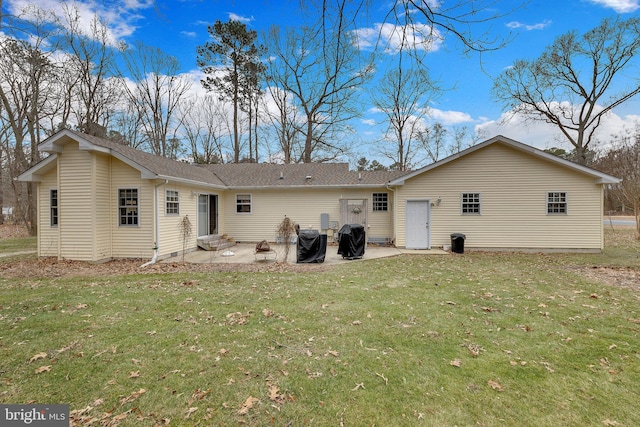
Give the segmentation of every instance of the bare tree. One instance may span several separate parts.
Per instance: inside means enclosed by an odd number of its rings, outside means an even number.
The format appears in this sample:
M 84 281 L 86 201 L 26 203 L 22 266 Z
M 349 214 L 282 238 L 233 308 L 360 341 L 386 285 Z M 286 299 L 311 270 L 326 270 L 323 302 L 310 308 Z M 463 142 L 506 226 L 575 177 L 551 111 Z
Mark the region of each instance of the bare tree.
M 129 86 L 123 76 L 124 88 L 128 101 L 136 111 L 140 126 L 146 139 L 146 143 L 150 152 L 160 156 L 176 158 L 181 148 L 177 140 L 177 131 L 180 125 L 177 121 L 176 113 L 192 85 L 191 81 L 179 74 L 180 66 L 178 59 L 166 54 L 160 49 L 145 45 L 141 42 L 137 42 L 130 48 L 123 46 L 122 51 L 126 70 L 133 83 Z
M 450 35 L 461 43 L 463 52 L 483 52 L 496 50 L 504 47 L 510 39 L 510 34 L 505 35 L 501 30 L 497 35 L 490 23 L 512 13 L 516 9 L 529 1 L 527 0 L 515 3 L 511 0 L 458 0 L 450 2 L 444 2 L 425 0 L 394 0 L 385 20 L 411 31 L 413 41 L 412 48 L 413 53 L 419 56 L 430 49 L 424 43 L 430 44 L 436 38 L 444 38 Z
M 432 162 L 437 162 L 445 149 L 446 143 L 446 139 L 448 131 L 441 123 L 437 122 L 431 126 L 419 131 L 417 137 L 422 149 L 426 152 L 427 159 Z
M 421 132 L 424 132 L 425 126 L 424 119 L 426 115 L 428 101 L 438 90 L 424 68 L 403 65 L 404 53 L 402 49 L 398 54 L 398 65 L 385 74 L 380 84 L 376 86 L 375 91 L 372 95 L 373 103 L 386 117 L 388 126 L 385 136 L 385 142 L 380 151 L 382 155 L 391 160 L 398 170 L 410 170 L 421 158 L 416 159 L 423 148 L 419 142 Z
M 274 106 L 272 109 L 266 109 L 266 117 L 271 129 L 276 135 L 276 139 L 278 142 L 278 149 L 281 154 L 283 162 L 287 164 L 292 163 L 294 159 L 302 157 L 302 152 L 300 140 L 302 135 L 299 128 L 300 121 L 297 109 L 294 104 L 294 96 L 289 92 L 274 85 L 268 85 L 268 90 L 269 98 Z M 275 63 L 271 61 L 270 66 L 275 66 Z
M 573 30 L 559 37 L 535 60 L 519 60 L 510 68 L 506 70 L 495 80 L 493 90 L 494 96 L 503 103 L 504 108 L 532 120 L 542 121 L 555 126 L 575 149 L 576 161 L 582 164 L 587 164 L 587 152 L 603 117 L 613 110 L 639 93 L 640 85 L 637 80 L 622 90 L 613 86 L 640 50 L 640 18 L 633 17 L 627 20 L 606 18 L 595 28 L 580 36 Z
M 17 175 L 36 163 L 39 159 L 37 148 L 43 134 L 42 123 L 47 112 L 49 99 L 54 96 L 55 81 L 54 64 L 51 58 L 54 45 L 51 28 L 46 24 L 50 17 L 35 7 L 31 7 L 23 12 L 30 18 L 26 20 L 15 17 L 11 29 L 13 37 L 0 35 L 0 118 L 2 122 L 2 143 L 5 156 L 4 162 L 7 169 L 15 199 L 15 215 L 27 225 L 31 234 L 35 235 L 37 230 L 35 193 L 34 183 L 23 184 L 14 180 Z
M 358 10 L 352 11 L 349 7 L 349 2 L 345 0 L 335 0 L 322 2 L 323 8 L 317 23 L 312 27 L 292 28 L 282 31 L 277 27 L 272 27 L 268 34 L 269 51 L 272 55 L 272 65 L 268 70 L 268 82 L 279 89 L 290 93 L 295 101 L 293 105 L 301 114 L 302 123 L 296 123 L 299 132 L 304 135 L 304 149 L 299 160 L 307 163 L 312 161 L 332 159 L 347 149 L 343 134 L 348 128 L 348 121 L 361 113 L 358 103 L 359 87 L 372 76 L 373 69 L 371 63 L 364 59 L 355 44 L 356 19 Z M 292 119 L 279 122 L 293 124 Z M 283 113 L 287 111 L 281 108 L 279 112 Z
M 613 185 L 610 192 L 615 194 L 619 199 L 622 206 L 631 206 L 636 220 L 636 238 L 640 240 L 640 123 L 636 123 L 636 128 L 632 131 L 624 130 L 613 137 L 613 141 L 612 148 L 608 151 L 596 161 L 596 166 L 600 169 L 612 175 L 622 179 L 620 183 Z
M 64 37 L 66 48 L 70 54 L 64 72 L 68 76 L 66 80 L 67 90 L 67 103 L 74 117 L 75 124 L 80 131 L 89 134 L 104 137 L 109 124 L 110 113 L 121 92 L 117 81 L 113 79 L 115 68 L 115 60 L 111 38 L 107 23 L 102 21 L 97 15 L 92 18 L 88 32 L 83 29 L 79 10 L 75 4 L 63 3 L 61 16 L 57 16 L 57 22 L 60 27 L 65 29 Z M 61 126 L 68 127 L 69 123 L 63 121 Z M 67 113 L 62 117 L 68 117 Z
M 184 136 L 189 143 L 190 153 L 194 163 L 201 164 L 209 164 L 222 163 L 224 158 L 225 148 L 225 141 L 230 134 L 230 130 L 226 125 L 226 119 L 227 113 L 225 109 L 225 105 L 216 97 L 211 94 L 207 94 L 204 98 L 191 99 L 186 102 L 182 111 L 183 119 L 182 118 Z

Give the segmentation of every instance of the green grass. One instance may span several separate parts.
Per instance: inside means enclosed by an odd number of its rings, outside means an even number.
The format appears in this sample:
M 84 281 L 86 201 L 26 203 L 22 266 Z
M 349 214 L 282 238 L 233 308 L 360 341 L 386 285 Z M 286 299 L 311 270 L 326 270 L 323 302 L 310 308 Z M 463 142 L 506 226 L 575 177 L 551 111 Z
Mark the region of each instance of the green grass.
M 37 247 L 37 241 L 36 237 L 28 237 L 26 238 L 10 238 L 0 239 L 0 254 L 12 253 L 16 252 L 29 251 L 35 251 Z
M 235 273 L 140 275 L 105 277 L 14 279 L 0 278 L 0 403 L 69 403 L 80 424 L 147 425 L 342 425 L 483 425 L 579 426 L 590 425 L 640 425 L 637 403 L 640 388 L 640 291 L 596 282 L 581 275 L 576 267 L 609 266 L 640 270 L 640 243 L 617 229 L 608 233 L 608 247 L 602 255 L 574 254 L 551 255 L 470 253 L 456 256 L 402 256 L 382 260 L 355 262 L 321 273 Z

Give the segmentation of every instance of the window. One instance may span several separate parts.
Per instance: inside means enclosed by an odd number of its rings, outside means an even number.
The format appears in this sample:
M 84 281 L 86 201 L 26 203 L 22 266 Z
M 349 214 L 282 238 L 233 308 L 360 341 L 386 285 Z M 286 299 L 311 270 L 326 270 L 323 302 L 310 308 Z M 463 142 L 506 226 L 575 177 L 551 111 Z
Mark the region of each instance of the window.
M 388 211 L 388 193 L 373 193 L 372 197 L 373 199 L 373 211 L 376 212 L 384 211 Z
M 166 215 L 179 215 L 179 192 L 176 190 L 166 190 L 166 194 L 165 199 L 166 206 L 165 211 Z
M 480 215 L 480 193 L 461 193 L 461 213 L 469 215 Z
M 58 226 L 58 218 L 59 220 L 58 211 L 58 189 L 50 189 L 50 226 L 54 227 Z
M 567 197 L 566 192 L 547 192 L 547 214 L 567 214 Z
M 138 189 L 119 189 L 119 226 L 136 226 L 139 224 L 138 197 Z
M 237 194 L 236 197 L 236 212 L 239 213 L 251 213 L 252 209 L 251 202 L 251 195 L 249 194 Z

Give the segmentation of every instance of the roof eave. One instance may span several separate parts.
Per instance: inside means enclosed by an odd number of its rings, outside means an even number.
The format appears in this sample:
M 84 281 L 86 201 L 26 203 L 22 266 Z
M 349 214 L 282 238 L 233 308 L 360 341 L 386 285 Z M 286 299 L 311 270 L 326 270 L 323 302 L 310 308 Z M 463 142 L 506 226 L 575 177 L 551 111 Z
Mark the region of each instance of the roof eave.
M 371 184 L 351 184 L 321 185 L 306 185 L 302 184 L 298 185 L 276 185 L 254 186 L 230 186 L 226 189 L 241 190 L 287 190 L 310 189 L 355 189 L 362 188 L 366 189 L 369 188 L 373 189 L 378 188 L 384 188 L 386 185 L 386 181 L 381 183 Z
M 167 175 L 155 175 L 154 177 L 148 179 L 156 179 L 167 180 L 180 183 L 191 185 L 204 187 L 217 189 L 222 190 L 226 190 L 230 188 L 223 185 L 214 184 L 203 181 L 198 181 L 185 178 L 174 177 Z
M 14 180 L 22 182 L 40 182 L 42 179 L 42 175 L 38 173 L 42 171 L 48 169 L 51 165 L 57 158 L 57 154 L 53 154 L 48 157 L 42 160 L 37 164 L 15 177 Z

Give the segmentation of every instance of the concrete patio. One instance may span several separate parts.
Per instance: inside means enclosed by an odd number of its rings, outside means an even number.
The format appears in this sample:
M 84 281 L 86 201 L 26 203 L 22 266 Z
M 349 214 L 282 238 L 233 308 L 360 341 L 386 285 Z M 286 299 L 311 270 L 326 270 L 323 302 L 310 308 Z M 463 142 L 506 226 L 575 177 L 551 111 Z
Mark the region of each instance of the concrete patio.
M 227 249 L 219 251 L 211 251 L 199 250 L 191 252 L 185 255 L 185 261 L 191 263 L 258 263 L 283 262 L 285 250 L 284 245 L 278 244 L 270 244 L 275 253 L 255 253 L 255 244 L 241 243 Z M 439 248 L 435 248 L 430 250 L 411 250 L 371 245 L 366 247 L 364 255 L 361 259 L 350 260 L 341 258 L 343 257 L 337 254 L 338 245 L 328 245 L 325 258 L 324 264 L 337 264 L 355 262 L 362 260 L 382 258 L 396 256 L 402 254 L 441 255 L 445 255 L 450 253 Z M 296 245 L 291 245 L 289 250 L 288 263 L 296 263 Z M 182 255 L 166 259 L 160 262 L 170 262 L 182 261 Z

